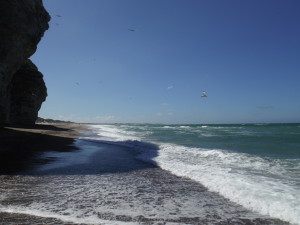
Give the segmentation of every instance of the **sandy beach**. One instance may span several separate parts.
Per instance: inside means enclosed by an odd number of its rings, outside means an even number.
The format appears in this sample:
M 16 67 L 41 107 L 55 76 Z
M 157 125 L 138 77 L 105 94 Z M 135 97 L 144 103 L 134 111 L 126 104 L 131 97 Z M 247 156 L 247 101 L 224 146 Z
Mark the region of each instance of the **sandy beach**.
M 10 128 L 6 127 L 1 128 L 0 145 L 0 192 L 5 198 L 0 197 L 0 224 L 124 224 L 242 224 L 246 225 L 257 224 L 289 224 L 279 220 L 266 217 L 250 211 L 234 203 L 215 193 L 209 191 L 202 185 L 187 178 L 176 176 L 153 165 L 135 159 L 134 154 L 129 148 L 82 141 L 75 139 L 88 130 L 85 126 L 75 124 L 63 125 L 45 125 L 40 124 L 33 128 L 18 127 Z M 75 158 L 82 157 L 83 153 L 79 148 L 88 148 L 90 152 L 88 157 L 76 164 L 66 163 L 62 166 L 36 170 L 59 159 L 50 155 L 46 157 L 40 157 L 48 152 L 66 153 L 70 156 L 74 154 Z M 27 210 L 26 207 L 38 203 L 41 210 Z M 56 208 L 52 213 L 45 213 L 48 205 Z M 12 190 L 6 195 L 6 190 Z M 76 210 L 76 217 L 72 214 Z

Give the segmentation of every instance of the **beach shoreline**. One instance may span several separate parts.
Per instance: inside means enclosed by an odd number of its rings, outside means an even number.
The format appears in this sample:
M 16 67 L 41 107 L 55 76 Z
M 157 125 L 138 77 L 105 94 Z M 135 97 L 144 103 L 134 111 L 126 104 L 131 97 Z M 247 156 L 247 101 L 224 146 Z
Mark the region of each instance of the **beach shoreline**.
M 86 186 L 96 186 L 92 190 L 100 186 L 96 193 L 92 192 L 86 196 L 99 203 L 96 221 L 85 220 L 82 216 L 77 219 L 66 214 L 59 217 L 35 214 L 31 214 L 26 211 L 10 209 L 10 204 L 20 200 L 25 205 L 31 203 L 32 199 L 24 198 L 19 199 L 12 197 L 8 200 L 0 201 L 0 224 L 119 224 L 123 223 L 136 224 L 245 224 L 267 224 L 282 225 L 288 223 L 252 212 L 215 193 L 209 191 L 201 184 L 184 177 L 179 177 L 154 165 L 143 162 L 133 158 L 129 148 L 106 144 L 84 143 L 80 145 L 74 143 L 89 127 L 76 124 L 42 124 L 32 128 L 2 128 L 0 138 L 2 147 L 0 153 L 3 163 L 9 160 L 16 160 L 12 163 L 6 163 L 7 168 L 1 166 L 0 182 L 11 179 L 14 175 L 18 175 L 17 181 L 13 181 L 4 187 L 9 189 L 21 184 L 30 187 L 34 190 L 40 183 L 43 188 L 39 187 L 35 193 L 43 193 L 45 188 L 49 188 L 48 192 L 65 196 L 61 193 L 68 192 L 67 188 L 77 190 L 75 184 L 85 182 Z M 73 173 L 69 166 L 67 175 L 60 171 L 53 175 L 49 174 L 33 175 L 20 176 L 40 165 L 48 163 L 50 161 L 41 160 L 40 155 L 48 151 L 68 152 L 75 153 L 85 146 L 99 148 L 90 158 L 89 162 L 81 163 L 81 169 L 85 171 L 86 175 Z M 74 197 L 78 197 L 74 204 L 81 204 L 76 201 L 83 199 L 86 193 L 81 193 L 77 196 L 66 196 L 71 202 Z M 99 166 L 97 173 L 92 172 L 93 166 L 102 165 L 99 173 Z M 20 152 L 21 145 L 24 150 L 21 158 L 15 155 Z M 91 206 L 85 206 L 86 214 Z M 28 154 L 31 156 L 26 158 L 23 154 Z M 1 156 L 11 157 L 5 159 Z M 34 184 L 29 180 L 33 178 Z M 3 206 L 7 206 L 6 212 Z M 7 153 L 12 150 L 12 154 Z

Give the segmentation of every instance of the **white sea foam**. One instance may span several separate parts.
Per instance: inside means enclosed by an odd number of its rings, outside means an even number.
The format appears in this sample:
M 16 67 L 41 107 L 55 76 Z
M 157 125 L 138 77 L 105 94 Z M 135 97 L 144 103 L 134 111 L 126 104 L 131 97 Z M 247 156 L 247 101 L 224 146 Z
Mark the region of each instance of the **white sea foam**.
M 101 139 L 108 140 L 120 141 L 133 140 L 139 140 L 136 133 L 131 131 L 127 131 L 116 127 L 112 125 L 92 125 L 91 127 L 96 130 Z
M 179 176 L 185 176 L 203 184 L 212 191 L 219 193 L 229 199 L 251 210 L 296 224 L 300 224 L 300 202 L 299 198 L 300 194 L 299 185 L 300 181 L 297 177 L 296 170 L 293 179 L 289 179 L 285 176 L 290 176 L 289 165 L 300 165 L 300 161 L 277 160 L 250 155 L 243 153 L 237 153 L 216 149 L 212 150 L 186 147 L 173 144 L 161 143 L 157 143 L 160 147 L 159 154 L 152 154 L 153 149 L 131 143 L 126 143 L 140 152 L 139 159 L 151 162 L 155 161 L 160 167 L 169 171 Z M 118 130 L 116 133 L 124 140 L 123 134 Z M 131 141 L 136 138 L 131 135 L 126 134 Z M 101 130 L 101 135 L 105 134 L 105 130 Z
M 245 154 L 232 153 L 219 150 L 207 150 L 194 148 L 189 148 L 175 145 L 163 144 L 159 155 L 155 160 L 161 168 L 165 169 L 177 175 L 188 177 L 203 184 L 211 190 L 218 193 L 247 208 L 257 212 L 294 223 L 300 222 L 300 203 L 299 199 L 300 193 L 299 188 L 296 183 L 290 182 L 286 184 L 280 179 L 285 173 L 284 169 L 281 164 L 271 163 L 260 158 L 253 158 Z
M 180 126 L 180 128 L 187 129 L 191 128 L 189 127 L 191 126 Z
M 143 142 L 143 134 L 130 130 L 130 126 L 96 125 L 91 127 L 98 135 L 95 140 L 102 142 L 130 147 L 139 153 L 138 158 L 144 161 L 157 164 L 162 168 L 180 176 L 188 177 L 203 184 L 210 190 L 218 193 L 239 204 L 251 210 L 300 225 L 300 188 L 299 159 L 279 160 L 250 155 L 243 153 L 237 153 L 215 149 L 208 149 L 194 148 L 168 143 L 154 143 L 159 146 L 159 150 L 152 144 Z M 29 215 L 54 218 L 77 223 L 94 224 L 138 224 L 138 223 L 104 220 L 98 217 L 97 212 L 108 213 L 116 212 L 120 215 L 129 215 L 133 217 L 143 213 L 132 210 L 129 205 L 116 209 L 109 209 L 98 201 L 100 196 L 105 197 L 105 191 L 101 188 L 101 195 L 98 188 L 103 186 L 104 178 L 100 179 L 96 176 L 71 175 L 62 177 L 56 176 L 49 177 L 43 176 L 39 178 L 34 177 L 31 179 L 46 179 L 41 182 L 30 182 L 30 177 L 24 178 L 20 176 L 15 179 L 22 179 L 30 185 L 26 189 L 26 200 L 29 196 L 36 197 L 37 192 L 41 197 L 25 206 L 14 206 L 0 205 L 0 212 L 19 213 Z M 62 153 L 65 158 L 64 162 L 71 165 L 85 163 L 97 149 L 92 146 L 85 146 L 86 152 L 79 151 L 73 155 Z M 85 203 L 90 204 L 91 200 L 98 202 L 90 208 L 85 208 Z M 15 190 L 8 190 L 14 193 L 20 193 L 23 187 L 17 186 Z M 10 196 L 0 194 L 0 201 L 4 200 Z M 122 197 L 122 189 L 114 191 Z M 47 153 L 51 157 L 61 153 Z M 64 166 L 59 161 L 55 166 Z M 81 161 L 76 161 L 79 153 Z M 150 132 L 146 129 L 140 129 L 144 132 Z M 75 143 L 80 146 L 80 140 Z M 108 190 L 115 188 L 110 186 Z M 108 175 L 107 179 L 111 179 Z M 18 184 L 23 182 L 15 182 Z
M 211 133 L 200 133 L 200 136 L 207 137 L 214 137 L 219 136 Z
M 168 126 L 164 126 L 161 128 L 168 129 L 178 129 L 176 127 Z
M 128 222 L 118 221 L 104 220 L 99 218 L 95 215 L 89 215 L 85 214 L 84 217 L 82 215 L 76 214 L 73 210 L 69 210 L 72 214 L 65 212 L 65 214 L 69 214 L 70 215 L 65 215 L 58 213 L 53 212 L 48 209 L 43 209 L 43 205 L 41 204 L 33 204 L 29 206 L 25 207 L 19 206 L 9 206 L 11 207 L 4 206 L 0 204 L 0 212 L 12 213 L 25 214 L 25 215 L 41 217 L 48 218 L 52 218 L 60 220 L 66 222 L 79 223 L 90 224 L 117 225 L 121 224 L 128 225 L 136 225 L 140 223 L 134 222 Z

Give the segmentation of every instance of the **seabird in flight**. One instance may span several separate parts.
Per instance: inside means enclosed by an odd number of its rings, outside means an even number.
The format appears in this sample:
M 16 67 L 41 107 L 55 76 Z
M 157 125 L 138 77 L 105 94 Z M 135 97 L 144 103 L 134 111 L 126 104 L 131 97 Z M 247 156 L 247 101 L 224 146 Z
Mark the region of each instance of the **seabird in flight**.
M 201 97 L 207 97 L 207 95 L 205 91 L 203 91 Z

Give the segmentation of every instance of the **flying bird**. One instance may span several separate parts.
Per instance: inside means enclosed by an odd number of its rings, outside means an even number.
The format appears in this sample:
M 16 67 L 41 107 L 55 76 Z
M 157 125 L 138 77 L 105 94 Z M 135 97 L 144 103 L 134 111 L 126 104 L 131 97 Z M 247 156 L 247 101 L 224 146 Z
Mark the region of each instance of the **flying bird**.
M 128 30 L 132 32 L 136 31 L 134 30 L 136 29 L 129 28 Z
M 205 91 L 203 91 L 201 97 L 202 98 L 203 97 L 207 97 L 207 95 Z
M 57 14 L 55 15 L 58 17 L 63 17 L 61 15 Z

